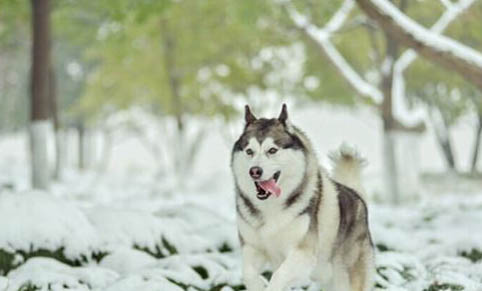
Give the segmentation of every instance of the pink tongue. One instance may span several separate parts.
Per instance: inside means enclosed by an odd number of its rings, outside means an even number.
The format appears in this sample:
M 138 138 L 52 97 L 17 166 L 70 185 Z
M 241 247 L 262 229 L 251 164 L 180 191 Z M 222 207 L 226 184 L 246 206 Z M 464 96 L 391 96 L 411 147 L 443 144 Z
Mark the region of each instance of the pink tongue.
M 263 181 L 259 182 L 259 184 L 265 191 L 270 192 L 276 195 L 276 197 L 279 197 L 281 194 L 281 188 L 277 185 L 275 180 L 273 179 L 269 179 L 271 180 Z

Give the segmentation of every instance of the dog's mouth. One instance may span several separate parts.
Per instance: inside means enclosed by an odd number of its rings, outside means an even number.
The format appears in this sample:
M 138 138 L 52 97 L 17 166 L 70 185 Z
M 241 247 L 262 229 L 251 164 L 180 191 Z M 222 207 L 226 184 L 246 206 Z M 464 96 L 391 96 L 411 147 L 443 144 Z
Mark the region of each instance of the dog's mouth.
M 279 178 L 281 173 L 282 172 L 278 171 L 273 175 L 273 177 L 267 180 L 261 181 L 255 181 L 254 183 L 256 187 L 257 191 L 257 198 L 261 200 L 265 200 L 271 196 L 273 193 L 278 198 L 281 194 L 281 189 L 277 184 Z

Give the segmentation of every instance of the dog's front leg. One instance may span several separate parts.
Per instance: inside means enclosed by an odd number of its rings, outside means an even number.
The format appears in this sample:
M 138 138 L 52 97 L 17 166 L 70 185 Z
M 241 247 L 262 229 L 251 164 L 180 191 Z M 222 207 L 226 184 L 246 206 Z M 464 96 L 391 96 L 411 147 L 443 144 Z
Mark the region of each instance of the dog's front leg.
M 311 252 L 305 249 L 296 248 L 290 252 L 278 269 L 274 272 L 266 290 L 267 291 L 279 291 L 283 290 L 296 281 L 309 278 L 316 263 L 316 259 L 315 255 Z
M 243 276 L 245 285 L 248 291 L 262 291 L 265 285 L 264 281 L 261 277 L 261 273 L 266 261 L 265 255 L 253 247 L 249 245 L 244 245 L 242 250 L 243 262 Z

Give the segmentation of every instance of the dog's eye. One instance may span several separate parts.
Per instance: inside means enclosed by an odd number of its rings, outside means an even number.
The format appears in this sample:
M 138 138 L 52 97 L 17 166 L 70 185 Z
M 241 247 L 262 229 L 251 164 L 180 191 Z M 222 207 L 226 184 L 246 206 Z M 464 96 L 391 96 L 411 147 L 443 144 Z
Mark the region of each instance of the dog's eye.
M 247 149 L 246 152 L 247 155 L 252 156 L 254 153 L 252 149 Z
M 278 150 L 279 149 L 272 147 L 274 148 L 270 148 L 268 151 L 269 154 L 275 154 Z

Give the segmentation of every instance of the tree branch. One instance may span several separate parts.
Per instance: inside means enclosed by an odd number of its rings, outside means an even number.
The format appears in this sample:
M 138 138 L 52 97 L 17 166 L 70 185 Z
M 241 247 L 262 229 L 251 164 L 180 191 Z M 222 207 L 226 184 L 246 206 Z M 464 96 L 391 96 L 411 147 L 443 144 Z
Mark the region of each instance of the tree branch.
M 404 71 L 416 60 L 418 55 L 414 49 L 409 49 L 404 52 L 397 60 L 394 66 L 393 93 L 392 91 L 394 100 L 393 104 L 394 108 L 394 113 L 406 123 L 411 123 L 407 120 L 421 120 L 425 115 L 425 111 L 422 107 L 418 110 L 409 110 L 404 102 L 405 98 L 405 81 L 403 77 Z M 443 14 L 430 29 L 430 31 L 439 34 L 443 33 L 450 23 L 456 19 L 460 14 L 468 9 L 476 0 L 460 0 L 457 4 L 448 3 L 444 3 L 448 0 L 441 0 L 447 8 Z
M 401 43 L 414 49 L 421 55 L 430 60 L 458 73 L 464 78 L 478 87 L 482 89 L 482 55 L 481 53 L 450 38 L 438 34 L 425 28 L 411 19 L 401 12 L 393 5 L 389 2 L 385 0 L 356 0 L 359 6 L 365 13 L 376 21 L 380 27 L 389 33 Z
M 362 78 L 337 50 L 330 40 L 331 35 L 339 30 L 345 21 L 354 6 L 354 0 L 345 0 L 340 8 L 322 29 L 319 28 L 314 25 L 304 16 L 298 13 L 291 3 L 285 3 L 285 8 L 287 11 L 289 16 L 297 28 L 301 29 L 307 37 L 315 43 L 324 53 L 338 71 L 348 82 L 351 87 L 360 95 L 369 98 L 378 104 L 384 99 L 380 90 Z

